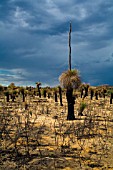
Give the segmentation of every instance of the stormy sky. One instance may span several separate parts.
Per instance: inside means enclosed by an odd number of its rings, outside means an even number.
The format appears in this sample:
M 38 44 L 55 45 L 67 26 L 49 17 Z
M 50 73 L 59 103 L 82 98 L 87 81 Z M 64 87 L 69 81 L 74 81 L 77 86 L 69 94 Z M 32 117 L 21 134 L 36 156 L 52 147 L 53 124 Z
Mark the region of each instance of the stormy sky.
M 0 84 L 5 85 L 9 85 L 12 81 L 17 85 L 23 85 L 27 86 L 31 85 L 35 86 L 35 82 L 41 82 L 43 86 L 54 86 L 59 85 L 59 77 L 61 73 L 68 69 L 68 55 L 69 51 L 68 46 L 68 38 L 69 26 L 70 20 L 72 24 L 71 42 L 72 48 L 72 69 L 77 68 L 80 72 L 81 78 L 83 82 L 88 83 L 95 86 L 95 85 L 106 84 L 113 85 L 113 72 L 112 74 L 113 66 L 113 0 L 43 0 L 1 0 L 0 3 Z

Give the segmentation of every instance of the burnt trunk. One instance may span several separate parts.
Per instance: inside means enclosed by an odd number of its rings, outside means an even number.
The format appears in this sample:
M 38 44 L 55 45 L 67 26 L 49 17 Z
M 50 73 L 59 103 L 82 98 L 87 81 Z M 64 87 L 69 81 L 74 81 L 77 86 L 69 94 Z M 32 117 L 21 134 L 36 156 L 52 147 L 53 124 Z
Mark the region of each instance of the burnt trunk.
M 94 92 L 95 91 L 91 90 L 91 99 L 90 97 L 91 101 L 93 98 Z
M 41 99 L 41 93 L 39 85 L 37 85 L 38 93 L 38 94 Z
M 11 98 L 12 98 L 12 102 L 16 101 L 15 100 L 15 95 L 12 95 Z
M 67 89 L 66 96 L 67 97 L 68 109 L 67 120 L 75 120 L 74 110 L 75 98 L 73 95 L 73 89 Z
M 43 94 L 44 98 L 46 98 L 46 95 L 47 91 L 45 90 L 44 89 Z
M 8 103 L 9 101 L 9 94 L 7 94 L 6 99 Z
M 111 93 L 110 100 L 110 104 L 112 104 L 113 94 L 113 93 Z
M 48 100 L 51 96 L 51 93 L 48 93 Z
M 54 93 L 55 97 L 55 102 L 58 102 L 57 96 L 57 92 Z
M 84 88 L 85 90 L 84 98 L 88 96 L 88 89 L 89 87 L 88 86 Z
M 81 98 L 82 98 L 84 91 L 84 89 L 81 89 Z
M 22 93 L 23 102 L 25 102 L 25 95 L 26 94 Z
M 60 86 L 59 88 L 59 92 L 60 102 L 60 106 L 63 106 L 62 99 L 62 90 Z
M 98 100 L 98 92 L 95 92 L 95 99 Z

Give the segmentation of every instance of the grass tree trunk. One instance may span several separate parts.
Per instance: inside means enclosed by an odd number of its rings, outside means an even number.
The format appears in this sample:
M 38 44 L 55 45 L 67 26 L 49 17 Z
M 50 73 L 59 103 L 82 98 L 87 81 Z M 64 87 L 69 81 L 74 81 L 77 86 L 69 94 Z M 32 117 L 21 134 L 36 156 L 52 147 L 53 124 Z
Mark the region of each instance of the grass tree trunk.
M 7 94 L 6 97 L 6 101 L 9 102 L 9 94 Z
M 110 102 L 110 104 L 112 104 L 113 94 L 111 91 Z
M 47 91 L 44 89 L 43 94 L 44 98 L 46 98 Z
M 84 88 L 85 91 L 84 98 L 88 96 L 88 91 L 89 85 L 86 85 Z
M 7 91 L 4 93 L 6 97 L 6 101 L 9 102 L 9 95 L 10 97 L 9 91 Z
M 41 83 L 40 82 L 36 82 L 36 84 L 38 92 L 39 97 L 41 98 L 41 92 L 40 90 L 41 86 L 40 88 Z
M 25 90 L 22 86 L 22 88 L 20 88 L 20 91 L 22 95 L 22 101 L 25 102 Z
M 10 97 L 12 98 L 12 102 L 16 101 L 15 100 L 15 95 L 14 94 Z
M 41 97 L 41 93 L 39 85 L 37 86 L 38 90 L 38 92 L 40 99 Z
M 75 120 L 74 110 L 75 98 L 73 96 L 73 89 L 67 89 L 66 96 L 68 105 L 68 109 L 67 120 Z
M 48 91 L 48 99 L 50 99 L 51 95 L 50 91 L 49 93 Z
M 81 92 L 80 97 L 81 95 L 81 99 L 83 97 L 84 89 L 82 88 L 80 92 Z
M 103 96 L 105 99 L 106 95 L 107 90 L 105 88 L 103 91 Z
M 60 102 L 60 106 L 63 106 L 62 99 L 62 90 L 60 86 L 59 85 L 59 90 Z
M 26 93 L 22 92 L 22 97 L 24 103 L 25 101 L 25 94 Z
M 96 90 L 95 95 L 95 99 L 98 100 L 98 92 Z
M 90 95 L 91 93 L 90 99 L 92 100 L 93 99 L 94 91 L 91 89 Z
M 56 91 L 54 92 L 55 102 L 58 102 L 57 96 L 57 92 Z

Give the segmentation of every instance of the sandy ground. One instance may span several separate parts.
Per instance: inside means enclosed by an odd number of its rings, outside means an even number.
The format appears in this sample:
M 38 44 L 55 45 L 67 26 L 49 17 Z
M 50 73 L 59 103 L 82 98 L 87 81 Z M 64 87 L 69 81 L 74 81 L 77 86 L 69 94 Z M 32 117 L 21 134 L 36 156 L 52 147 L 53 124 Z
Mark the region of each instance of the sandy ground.
M 113 105 L 109 105 L 109 98 L 101 98 L 98 100 L 93 99 L 91 102 L 88 96 L 84 101 L 87 105 L 83 113 L 83 116 L 78 116 L 78 113 L 82 99 L 78 97 L 75 102 L 75 114 L 76 120 L 72 121 L 66 121 L 67 113 L 67 106 L 65 96 L 63 99 L 63 106 L 60 106 L 59 101 L 55 104 L 54 99 L 39 99 L 38 97 L 32 98 L 27 97 L 28 108 L 25 111 L 25 104 L 18 100 L 12 104 L 12 102 L 6 103 L 1 98 L 0 109 L 0 119 L 1 123 L 0 128 L 1 133 L 0 140 L 0 170 L 18 170 L 16 169 L 23 170 L 31 169 L 34 170 L 49 170 L 47 169 L 54 170 L 81 170 L 79 169 L 88 170 L 92 169 L 95 170 L 102 170 L 106 169 L 113 170 Z

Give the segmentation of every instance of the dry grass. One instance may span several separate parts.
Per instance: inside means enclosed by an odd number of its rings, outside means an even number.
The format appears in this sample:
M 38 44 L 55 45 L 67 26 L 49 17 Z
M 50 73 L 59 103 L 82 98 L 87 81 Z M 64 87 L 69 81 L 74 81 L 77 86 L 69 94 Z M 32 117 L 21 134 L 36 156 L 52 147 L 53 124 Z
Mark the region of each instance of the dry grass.
M 92 102 L 88 97 L 83 100 L 88 106 L 84 109 L 83 116 L 78 116 L 79 109 L 82 99 L 77 97 L 75 104 L 75 114 L 76 120 L 72 121 L 66 121 L 67 113 L 67 106 L 65 96 L 63 96 L 63 106 L 60 106 L 59 102 L 55 104 L 53 98 L 47 99 L 40 99 L 37 97 L 29 97 L 28 95 L 27 100 L 28 107 L 29 108 L 25 109 L 25 103 L 22 103 L 18 97 L 14 103 L 11 102 L 7 103 L 1 97 L 0 110 L 0 165 L 0 170 L 18 170 L 49 170 L 81 170 L 79 169 L 89 170 L 91 169 L 96 170 L 113 169 L 113 127 L 113 105 L 109 105 L 109 99 L 107 98 L 105 99 L 101 98 L 98 100 L 93 99 Z

